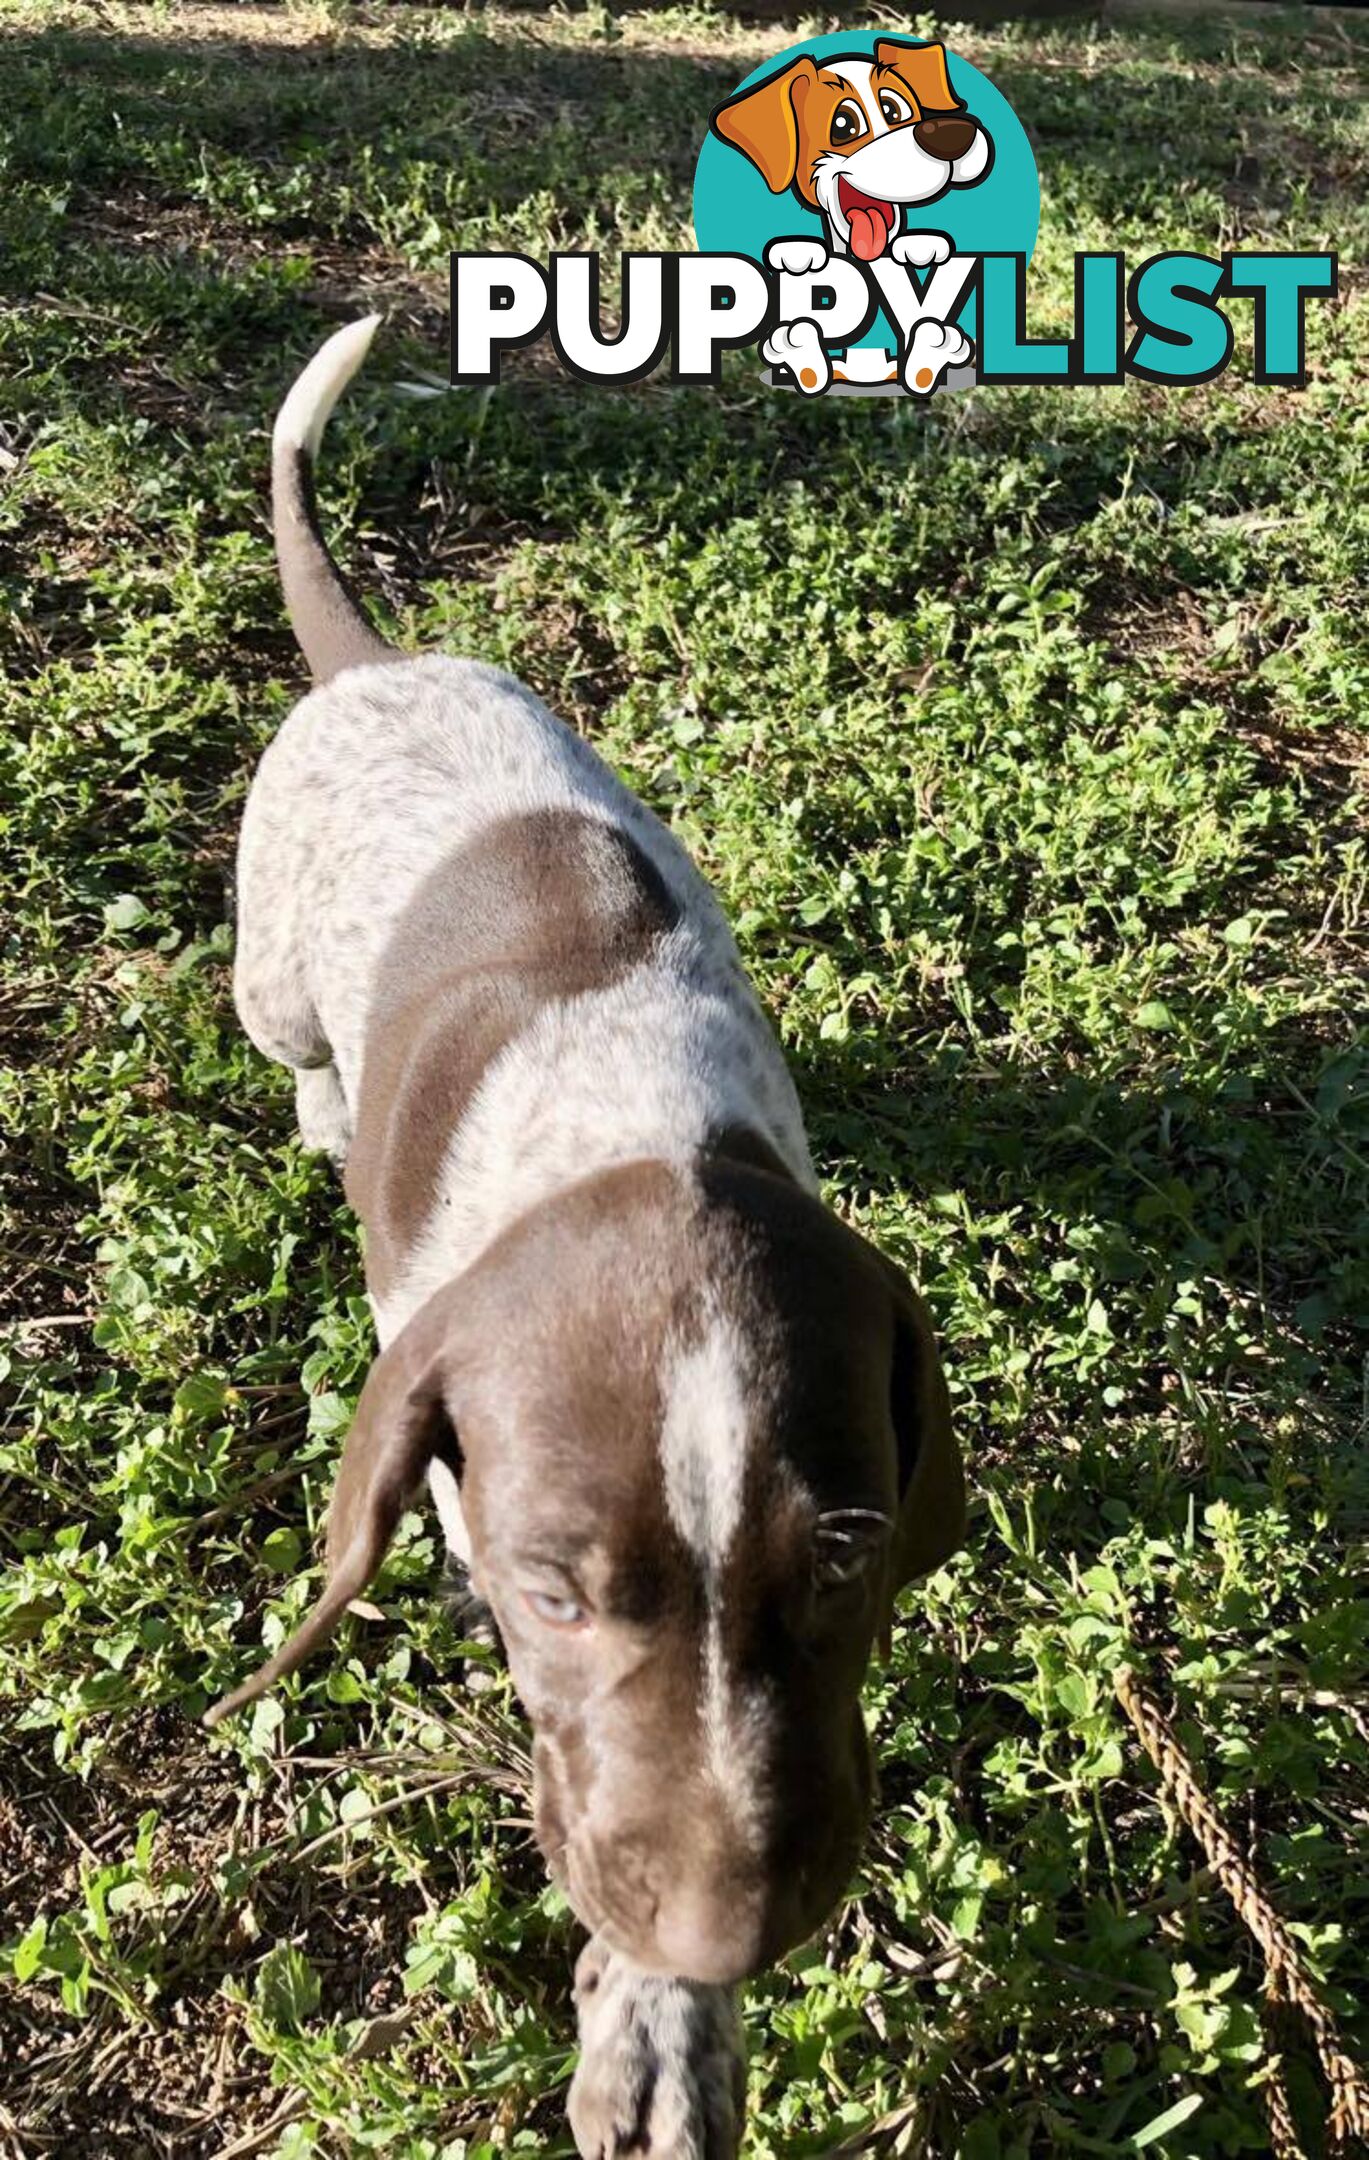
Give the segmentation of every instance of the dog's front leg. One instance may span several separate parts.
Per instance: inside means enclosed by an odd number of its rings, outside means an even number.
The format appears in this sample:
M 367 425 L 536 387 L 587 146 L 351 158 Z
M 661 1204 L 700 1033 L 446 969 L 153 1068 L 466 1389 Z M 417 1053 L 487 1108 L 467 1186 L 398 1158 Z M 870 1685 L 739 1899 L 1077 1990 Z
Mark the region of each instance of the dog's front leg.
M 639 1969 L 594 1938 L 587 1944 L 577 1964 L 574 1984 L 582 2054 L 567 2103 L 570 2123 L 582 2160 L 617 2160 L 626 2155 L 650 2155 L 652 2160 L 735 2160 L 739 2148 L 745 2097 L 745 2049 L 735 1994 L 730 1988 L 662 1977 Z
M 816 321 L 805 315 L 779 322 L 762 344 L 762 355 L 774 368 L 785 370 L 802 393 L 811 397 L 825 391 L 831 380 L 831 367 Z M 822 241 L 805 237 L 774 240 L 767 246 L 766 259 L 772 271 L 794 278 L 810 278 L 824 271 L 829 257 Z
M 890 251 L 893 260 L 906 267 L 921 269 L 932 268 L 948 261 L 953 251 L 951 240 L 945 234 L 934 231 L 912 231 L 898 236 L 891 242 Z
M 344 1167 L 351 1140 L 351 1124 L 341 1083 L 334 1064 L 330 1063 L 297 1069 L 295 1079 L 297 1125 L 303 1146 L 309 1150 L 327 1153 L 338 1169 Z
M 958 325 L 930 316 L 921 316 L 912 327 L 902 358 L 901 375 L 905 389 L 915 396 L 929 396 L 944 373 L 973 359 L 974 345 Z M 905 268 L 934 269 L 949 260 L 954 249 L 947 235 L 932 231 L 916 231 L 896 236 L 889 250 L 894 261 Z
M 973 358 L 974 348 L 971 339 L 955 324 L 924 316 L 912 330 L 902 357 L 901 376 L 905 389 L 914 396 L 925 397 L 930 395 L 941 378 L 951 369 L 965 364 Z

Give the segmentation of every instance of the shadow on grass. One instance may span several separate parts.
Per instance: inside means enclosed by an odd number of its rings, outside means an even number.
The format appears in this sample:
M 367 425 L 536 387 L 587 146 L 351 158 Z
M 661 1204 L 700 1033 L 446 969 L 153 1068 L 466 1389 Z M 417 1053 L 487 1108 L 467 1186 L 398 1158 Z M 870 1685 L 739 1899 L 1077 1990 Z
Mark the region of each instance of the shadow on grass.
M 1146 1288 L 1146 1333 L 1157 1361 L 1163 1356 L 1170 1305 L 1185 1282 L 1208 1285 L 1241 1302 L 1246 1342 L 1214 1322 L 1186 1348 L 1176 1332 L 1172 1354 L 1210 1376 L 1247 1370 L 1268 1418 L 1271 1389 L 1289 1414 L 1308 1409 L 1350 1419 L 1357 1408 L 1359 1362 L 1369 1351 L 1363 1316 L 1369 1308 L 1369 1169 L 1364 1159 L 1369 1088 L 1369 1041 L 1329 1041 L 1319 1027 L 1292 1019 L 1197 1075 L 1176 1059 L 1169 1083 L 1140 1085 L 1085 1067 L 995 1068 L 960 1044 L 894 1075 L 883 1045 L 804 1043 L 790 1053 L 818 1153 L 829 1164 L 860 1162 L 859 1187 L 874 1194 L 892 1185 L 959 1198 L 972 1225 L 1015 1211 L 1059 1231 L 1087 1224 L 1089 1269 L 1127 1294 Z M 1128 1403 L 1132 1411 L 1162 1413 L 1167 1405 L 1159 1362 Z M 1010 1274 L 1000 1294 L 1009 1306 L 1016 1300 Z

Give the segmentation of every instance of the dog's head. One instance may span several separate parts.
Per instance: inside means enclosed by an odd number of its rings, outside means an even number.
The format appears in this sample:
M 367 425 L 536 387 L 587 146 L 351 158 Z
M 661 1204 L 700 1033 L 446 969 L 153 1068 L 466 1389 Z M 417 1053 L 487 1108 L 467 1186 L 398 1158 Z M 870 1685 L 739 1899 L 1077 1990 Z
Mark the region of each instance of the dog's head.
M 712 128 L 756 165 L 774 194 L 792 189 L 803 203 L 824 215 L 835 241 L 862 260 L 876 260 L 900 229 L 904 206 L 932 202 L 950 187 L 974 184 L 985 176 L 992 162 L 992 139 L 950 87 L 944 46 L 882 39 L 873 54 L 817 60 L 805 54 L 772 77 L 725 102 L 712 117 Z
M 374 1364 L 348 1441 L 329 1520 L 330 1587 L 296 1643 L 306 1652 L 377 1568 L 401 1512 L 434 1455 L 458 1476 L 476 1590 L 493 1607 L 533 1730 L 538 1841 L 582 1922 L 640 1965 L 704 1981 L 735 1980 L 811 1934 L 839 1895 L 857 1857 L 873 1784 L 858 1690 L 899 1586 L 947 1557 L 963 1533 L 963 1488 L 940 1369 L 923 1308 L 899 1272 L 786 1178 L 721 1155 L 687 1175 L 647 1162 L 594 1176 L 523 1217 L 464 1276 L 436 1295 Z M 300 1662 L 291 1645 L 259 1681 Z

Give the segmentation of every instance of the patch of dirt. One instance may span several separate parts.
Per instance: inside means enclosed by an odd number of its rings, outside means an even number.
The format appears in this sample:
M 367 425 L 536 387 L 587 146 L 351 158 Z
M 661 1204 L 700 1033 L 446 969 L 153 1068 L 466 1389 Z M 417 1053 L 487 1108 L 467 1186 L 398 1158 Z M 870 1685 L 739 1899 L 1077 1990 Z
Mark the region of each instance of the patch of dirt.
M 1291 772 L 1303 776 L 1317 792 L 1324 792 L 1342 800 L 1355 793 L 1369 792 L 1369 737 L 1345 723 L 1330 727 L 1299 727 L 1270 715 L 1244 724 L 1241 731 L 1246 741 L 1255 749 L 1270 778 L 1284 778 Z
M 345 243 L 312 233 L 306 241 L 290 240 L 273 228 L 260 229 L 205 206 L 130 189 L 102 196 L 94 207 L 73 217 L 72 224 L 99 245 L 143 249 L 172 259 L 203 256 L 216 273 L 240 273 L 255 263 L 288 261 L 294 253 L 309 258 L 317 275 L 304 294 L 345 320 L 360 312 L 380 310 L 390 323 L 440 345 L 445 334 L 447 282 L 443 273 L 416 271 L 398 255 L 374 242 Z
M 138 188 L 103 196 L 71 212 L 71 231 L 90 248 L 122 252 L 138 251 L 183 269 L 201 266 L 206 277 L 244 276 L 257 264 L 305 257 L 314 273 L 301 295 L 341 323 L 365 312 L 383 312 L 390 327 L 422 341 L 440 361 L 446 349 L 446 278 L 414 271 L 397 256 L 372 242 L 353 246 L 314 237 L 304 244 L 175 198 L 159 198 Z M 240 397 L 244 384 L 226 373 L 211 386 L 180 379 L 150 348 L 113 361 L 107 351 L 84 362 L 140 416 L 199 438 L 215 420 L 215 407 Z M 116 332 L 130 329 L 115 311 L 90 309 L 81 303 L 40 290 L 27 304 L 33 312 L 91 321 Z
M 67 2012 L 55 1984 L 12 1990 L 0 2000 L 0 2040 L 6 2064 L 5 2106 L 14 2152 L 116 2153 L 136 2160 L 212 2149 L 190 2135 L 221 2118 L 227 2098 L 222 2086 L 238 2010 L 219 1994 L 221 1971 L 196 1972 L 138 2022 L 108 1995 L 93 1989 L 84 2015 Z M 206 1885 L 241 1819 L 244 1801 L 233 1765 L 210 1759 L 205 1748 L 188 1775 L 184 1721 L 160 1712 L 133 1722 L 125 1744 L 86 1782 L 68 1776 L 38 1754 L 30 1767 L 8 1758 L 0 1787 L 0 1933 L 21 1933 L 36 1915 L 81 1911 L 82 1876 L 129 1854 L 144 1810 L 158 1809 L 155 1872 L 179 1867 Z M 174 1939 L 193 1954 L 206 1900 L 202 1889 L 170 1915 Z
M 1112 657 L 1121 662 L 1161 666 L 1184 684 L 1195 684 L 1204 674 L 1211 656 L 1212 634 L 1193 594 L 1182 588 L 1159 594 L 1128 586 L 1124 575 L 1110 575 L 1105 596 L 1097 593 L 1082 617 L 1081 629 L 1086 636 L 1104 645 Z
M 82 1913 L 82 1876 L 131 1854 L 141 1817 L 155 1809 L 154 1884 L 179 1870 L 189 1893 L 146 1923 L 137 1915 L 116 1920 L 123 1982 L 143 1943 L 157 1985 L 144 2015 L 93 1985 L 83 2013 L 64 2009 L 56 1984 L 35 1984 L 0 1995 L 0 2049 L 7 2067 L 0 2116 L 0 2153 L 19 2160 L 36 2153 L 142 2160 L 200 2160 L 278 2133 L 298 2107 L 272 2085 L 246 2039 L 244 2010 L 223 1992 L 227 1979 L 250 1991 L 254 1967 L 270 1944 L 291 1941 L 306 1952 L 322 1983 L 324 2015 L 378 2020 L 372 2047 L 379 2052 L 408 2020 L 401 1975 L 412 1923 L 441 1888 L 416 1879 L 400 1883 L 366 1863 L 339 1871 L 340 1846 L 329 1845 L 313 1861 L 289 1859 L 292 1814 L 318 1770 L 284 1760 L 261 1793 L 245 1787 L 237 1763 L 216 1753 L 176 1710 L 168 1708 L 136 1715 L 86 1782 L 66 1775 L 47 1758 L 23 1764 L 12 1749 L 0 1768 L 0 1935 L 19 1936 L 37 1914 Z M 238 1896 L 224 1897 L 214 1875 L 234 1856 L 252 1866 Z M 566 1995 L 562 1975 L 547 1968 L 547 1991 Z M 450 2071 L 435 2057 L 430 2068 L 435 2090 Z
M 1311 799 L 1339 808 L 1369 788 L 1369 737 L 1346 722 L 1330 727 L 1299 726 L 1270 711 L 1265 686 L 1250 684 L 1254 665 L 1290 635 L 1287 624 L 1242 621 L 1234 648 L 1218 648 L 1213 628 L 1193 592 L 1180 586 L 1159 594 L 1144 590 L 1119 574 L 1110 579 L 1106 597 L 1096 596 L 1081 623 L 1086 635 L 1103 644 L 1115 659 L 1163 673 L 1181 688 L 1219 703 L 1228 711 L 1231 727 L 1258 755 L 1260 776 L 1275 784 L 1297 776 Z

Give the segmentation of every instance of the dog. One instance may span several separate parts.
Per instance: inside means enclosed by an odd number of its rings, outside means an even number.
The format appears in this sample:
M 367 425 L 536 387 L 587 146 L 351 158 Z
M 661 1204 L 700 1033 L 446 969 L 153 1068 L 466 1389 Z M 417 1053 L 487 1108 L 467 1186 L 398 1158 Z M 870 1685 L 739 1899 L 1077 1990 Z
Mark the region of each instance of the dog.
M 992 137 L 951 89 L 944 45 L 880 39 L 873 55 L 801 56 L 773 75 L 727 100 L 712 114 L 711 129 L 752 163 L 775 195 L 788 192 L 823 220 L 824 242 L 779 240 L 766 251 L 772 266 L 799 275 L 818 273 L 832 253 L 872 264 L 886 254 L 903 266 L 926 269 L 950 258 L 951 243 L 945 234 L 903 229 L 906 210 L 926 208 L 949 191 L 981 183 L 993 166 Z M 925 316 L 916 326 L 902 365 L 905 388 L 928 395 L 943 372 L 972 358 L 973 344 L 956 325 Z M 809 393 L 825 388 L 830 377 L 817 323 L 805 318 L 777 327 L 763 347 L 766 359 L 785 368 Z M 899 377 L 897 358 L 882 350 L 856 348 L 830 370 L 836 381 L 872 383 Z
M 929 1317 L 904 1275 L 821 1204 L 793 1083 L 713 894 L 679 843 L 580 739 L 509 675 L 469 660 L 401 655 L 370 628 L 319 534 L 311 473 L 326 418 L 372 342 L 374 316 L 332 335 L 285 397 L 273 437 L 273 522 L 286 608 L 315 682 L 267 748 L 250 789 L 240 836 L 234 1001 L 253 1043 L 294 1072 L 300 1137 L 333 1155 L 365 1232 L 365 1274 L 379 1345 L 344 1446 L 326 1527 L 326 1588 L 287 1644 L 206 1714 L 211 1726 L 303 1663 L 376 1574 L 401 1516 L 427 1482 L 447 1544 L 492 1614 L 532 1729 L 535 1835 L 590 1940 L 576 1976 L 584 2050 L 570 2109 L 582 2153 L 734 2151 L 740 2040 L 732 1987 L 810 1935 L 831 1911 L 856 1861 L 873 1791 L 859 1688 L 900 1586 L 948 1558 L 964 1532 L 963 1475 Z

